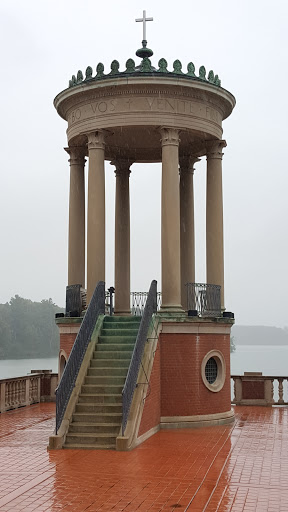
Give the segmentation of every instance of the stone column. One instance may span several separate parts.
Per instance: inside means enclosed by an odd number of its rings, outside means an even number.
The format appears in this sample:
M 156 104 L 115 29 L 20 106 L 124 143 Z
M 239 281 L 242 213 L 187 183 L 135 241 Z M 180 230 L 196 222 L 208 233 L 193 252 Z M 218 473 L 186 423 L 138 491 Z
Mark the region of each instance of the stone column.
M 82 287 L 85 287 L 85 181 L 84 183 L 85 149 L 82 147 L 72 147 L 64 148 L 70 156 L 69 162 L 70 164 L 70 184 L 69 207 L 69 224 L 68 247 L 68 285 L 81 284 Z
M 180 236 L 181 258 L 181 299 L 182 307 L 186 310 L 188 309 L 187 302 L 187 290 L 186 283 L 195 283 L 195 246 L 194 223 L 194 195 L 193 186 L 194 164 L 201 160 L 196 157 L 190 157 L 184 157 L 180 158 Z
M 161 218 L 161 248 L 162 270 L 162 310 L 168 310 L 177 312 L 183 312 L 181 305 L 181 287 L 180 264 L 180 214 L 179 181 L 179 158 L 178 154 L 179 144 L 179 131 L 175 129 L 162 127 L 161 131 L 162 155 L 162 195 Z
M 207 284 L 215 284 L 221 286 L 221 308 L 224 309 L 224 262 L 223 239 L 223 210 L 222 187 L 222 148 L 226 146 L 226 141 L 221 141 L 209 141 L 207 144 L 207 184 L 206 207 L 206 274 Z
M 115 215 L 115 314 L 122 315 L 130 315 L 131 311 L 130 306 L 130 211 L 129 182 L 130 168 L 131 162 L 123 159 L 111 162 L 116 168 L 115 174 L 116 176 Z
M 104 151 L 105 147 L 104 138 L 104 132 L 100 130 L 95 132 L 87 134 L 88 138 L 89 169 L 88 182 L 88 203 L 87 236 L 87 305 L 89 303 L 95 288 L 98 281 L 105 281 L 105 185 L 104 162 Z

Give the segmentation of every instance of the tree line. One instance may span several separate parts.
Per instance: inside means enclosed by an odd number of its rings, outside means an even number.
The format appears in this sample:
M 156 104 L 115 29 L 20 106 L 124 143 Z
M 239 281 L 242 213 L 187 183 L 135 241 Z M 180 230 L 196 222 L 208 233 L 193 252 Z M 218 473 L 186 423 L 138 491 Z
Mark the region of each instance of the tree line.
M 65 311 L 54 304 L 51 298 L 37 302 L 15 295 L 10 301 L 5 304 L 0 304 L 0 359 L 11 359 L 32 358 L 53 357 L 58 355 L 59 347 L 59 331 L 55 323 L 55 313 Z

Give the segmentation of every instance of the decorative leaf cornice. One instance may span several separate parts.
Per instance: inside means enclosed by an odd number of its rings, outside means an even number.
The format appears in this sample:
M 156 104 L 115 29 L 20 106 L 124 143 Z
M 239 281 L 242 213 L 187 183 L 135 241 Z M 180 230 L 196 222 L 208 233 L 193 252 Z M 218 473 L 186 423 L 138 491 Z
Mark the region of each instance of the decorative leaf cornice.
M 119 71 L 120 65 L 117 60 L 113 60 L 110 67 L 112 69 L 106 75 L 104 72 L 104 66 L 100 61 L 96 68 L 96 74 L 93 78 L 93 70 L 91 66 L 86 67 L 85 79 L 81 70 L 77 71 L 77 75 L 73 75 L 69 83 L 69 88 L 77 86 L 82 83 L 84 84 L 88 82 L 108 79 L 113 77 L 118 78 L 130 76 L 138 76 L 164 76 L 178 79 L 180 75 L 184 79 L 206 82 L 218 87 L 221 87 L 221 82 L 217 74 L 215 76 L 213 70 L 210 70 L 208 74 L 208 78 L 206 78 L 206 70 L 204 66 L 200 66 L 198 77 L 195 73 L 195 65 L 190 61 L 187 66 L 187 73 L 183 72 L 181 61 L 177 59 L 173 63 L 173 70 L 171 71 L 167 70 L 168 64 L 165 58 L 161 58 L 158 63 L 158 69 L 152 66 L 150 58 L 146 55 L 141 61 L 140 65 L 136 66 L 135 61 L 131 58 L 126 61 L 126 69 L 122 71 Z

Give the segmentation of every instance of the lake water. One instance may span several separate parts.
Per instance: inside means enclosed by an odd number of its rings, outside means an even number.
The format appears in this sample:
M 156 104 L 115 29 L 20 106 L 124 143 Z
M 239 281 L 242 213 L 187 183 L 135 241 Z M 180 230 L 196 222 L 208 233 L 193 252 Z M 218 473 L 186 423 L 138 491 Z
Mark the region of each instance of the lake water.
M 261 371 L 263 375 L 280 376 L 284 376 L 288 375 L 288 346 L 258 346 L 238 345 L 234 353 L 231 354 L 231 374 L 237 375 L 242 374 L 246 371 Z M 41 359 L 0 360 L 0 379 L 11 377 L 16 377 L 25 375 L 31 372 L 31 370 L 38 370 L 51 369 L 54 373 L 58 372 L 58 358 L 44 358 Z
M 27 359 L 5 360 L 0 360 L 0 380 L 11 377 L 15 377 L 24 376 L 28 374 L 33 370 L 52 370 L 53 373 L 58 373 L 58 358 L 39 358 L 35 359 Z

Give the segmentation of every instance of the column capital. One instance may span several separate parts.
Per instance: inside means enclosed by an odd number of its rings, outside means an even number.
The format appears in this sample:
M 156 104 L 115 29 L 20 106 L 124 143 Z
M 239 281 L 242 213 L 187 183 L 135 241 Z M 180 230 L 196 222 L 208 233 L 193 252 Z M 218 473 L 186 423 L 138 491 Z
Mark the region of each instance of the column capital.
M 160 129 L 162 147 L 170 145 L 175 146 L 179 146 L 180 139 L 179 138 L 179 131 L 181 131 L 174 128 L 162 127 Z
M 128 176 L 129 176 L 131 172 L 130 168 L 131 166 L 134 162 L 130 160 L 122 158 L 118 158 L 120 159 L 115 159 L 110 162 L 110 166 L 111 165 L 115 166 L 115 173 L 116 177 L 121 175 L 125 175 L 128 174 Z
M 95 149 L 105 149 L 105 131 L 103 130 L 98 130 L 93 132 L 87 133 L 88 143 L 88 150 Z
M 194 166 L 197 162 L 201 161 L 201 159 L 194 155 L 188 156 L 184 155 L 186 156 L 181 156 L 179 159 L 179 173 L 180 175 L 185 173 L 194 174 Z
M 86 152 L 84 147 L 80 146 L 68 146 L 70 147 L 65 147 L 64 149 L 69 155 L 70 156 L 69 161 L 70 166 L 73 165 L 82 165 L 84 166 L 86 162 L 85 155 L 86 157 Z
M 207 160 L 210 159 L 222 159 L 223 154 L 222 149 L 227 146 L 227 144 L 225 140 L 214 140 L 210 141 L 206 141 L 206 152 Z

